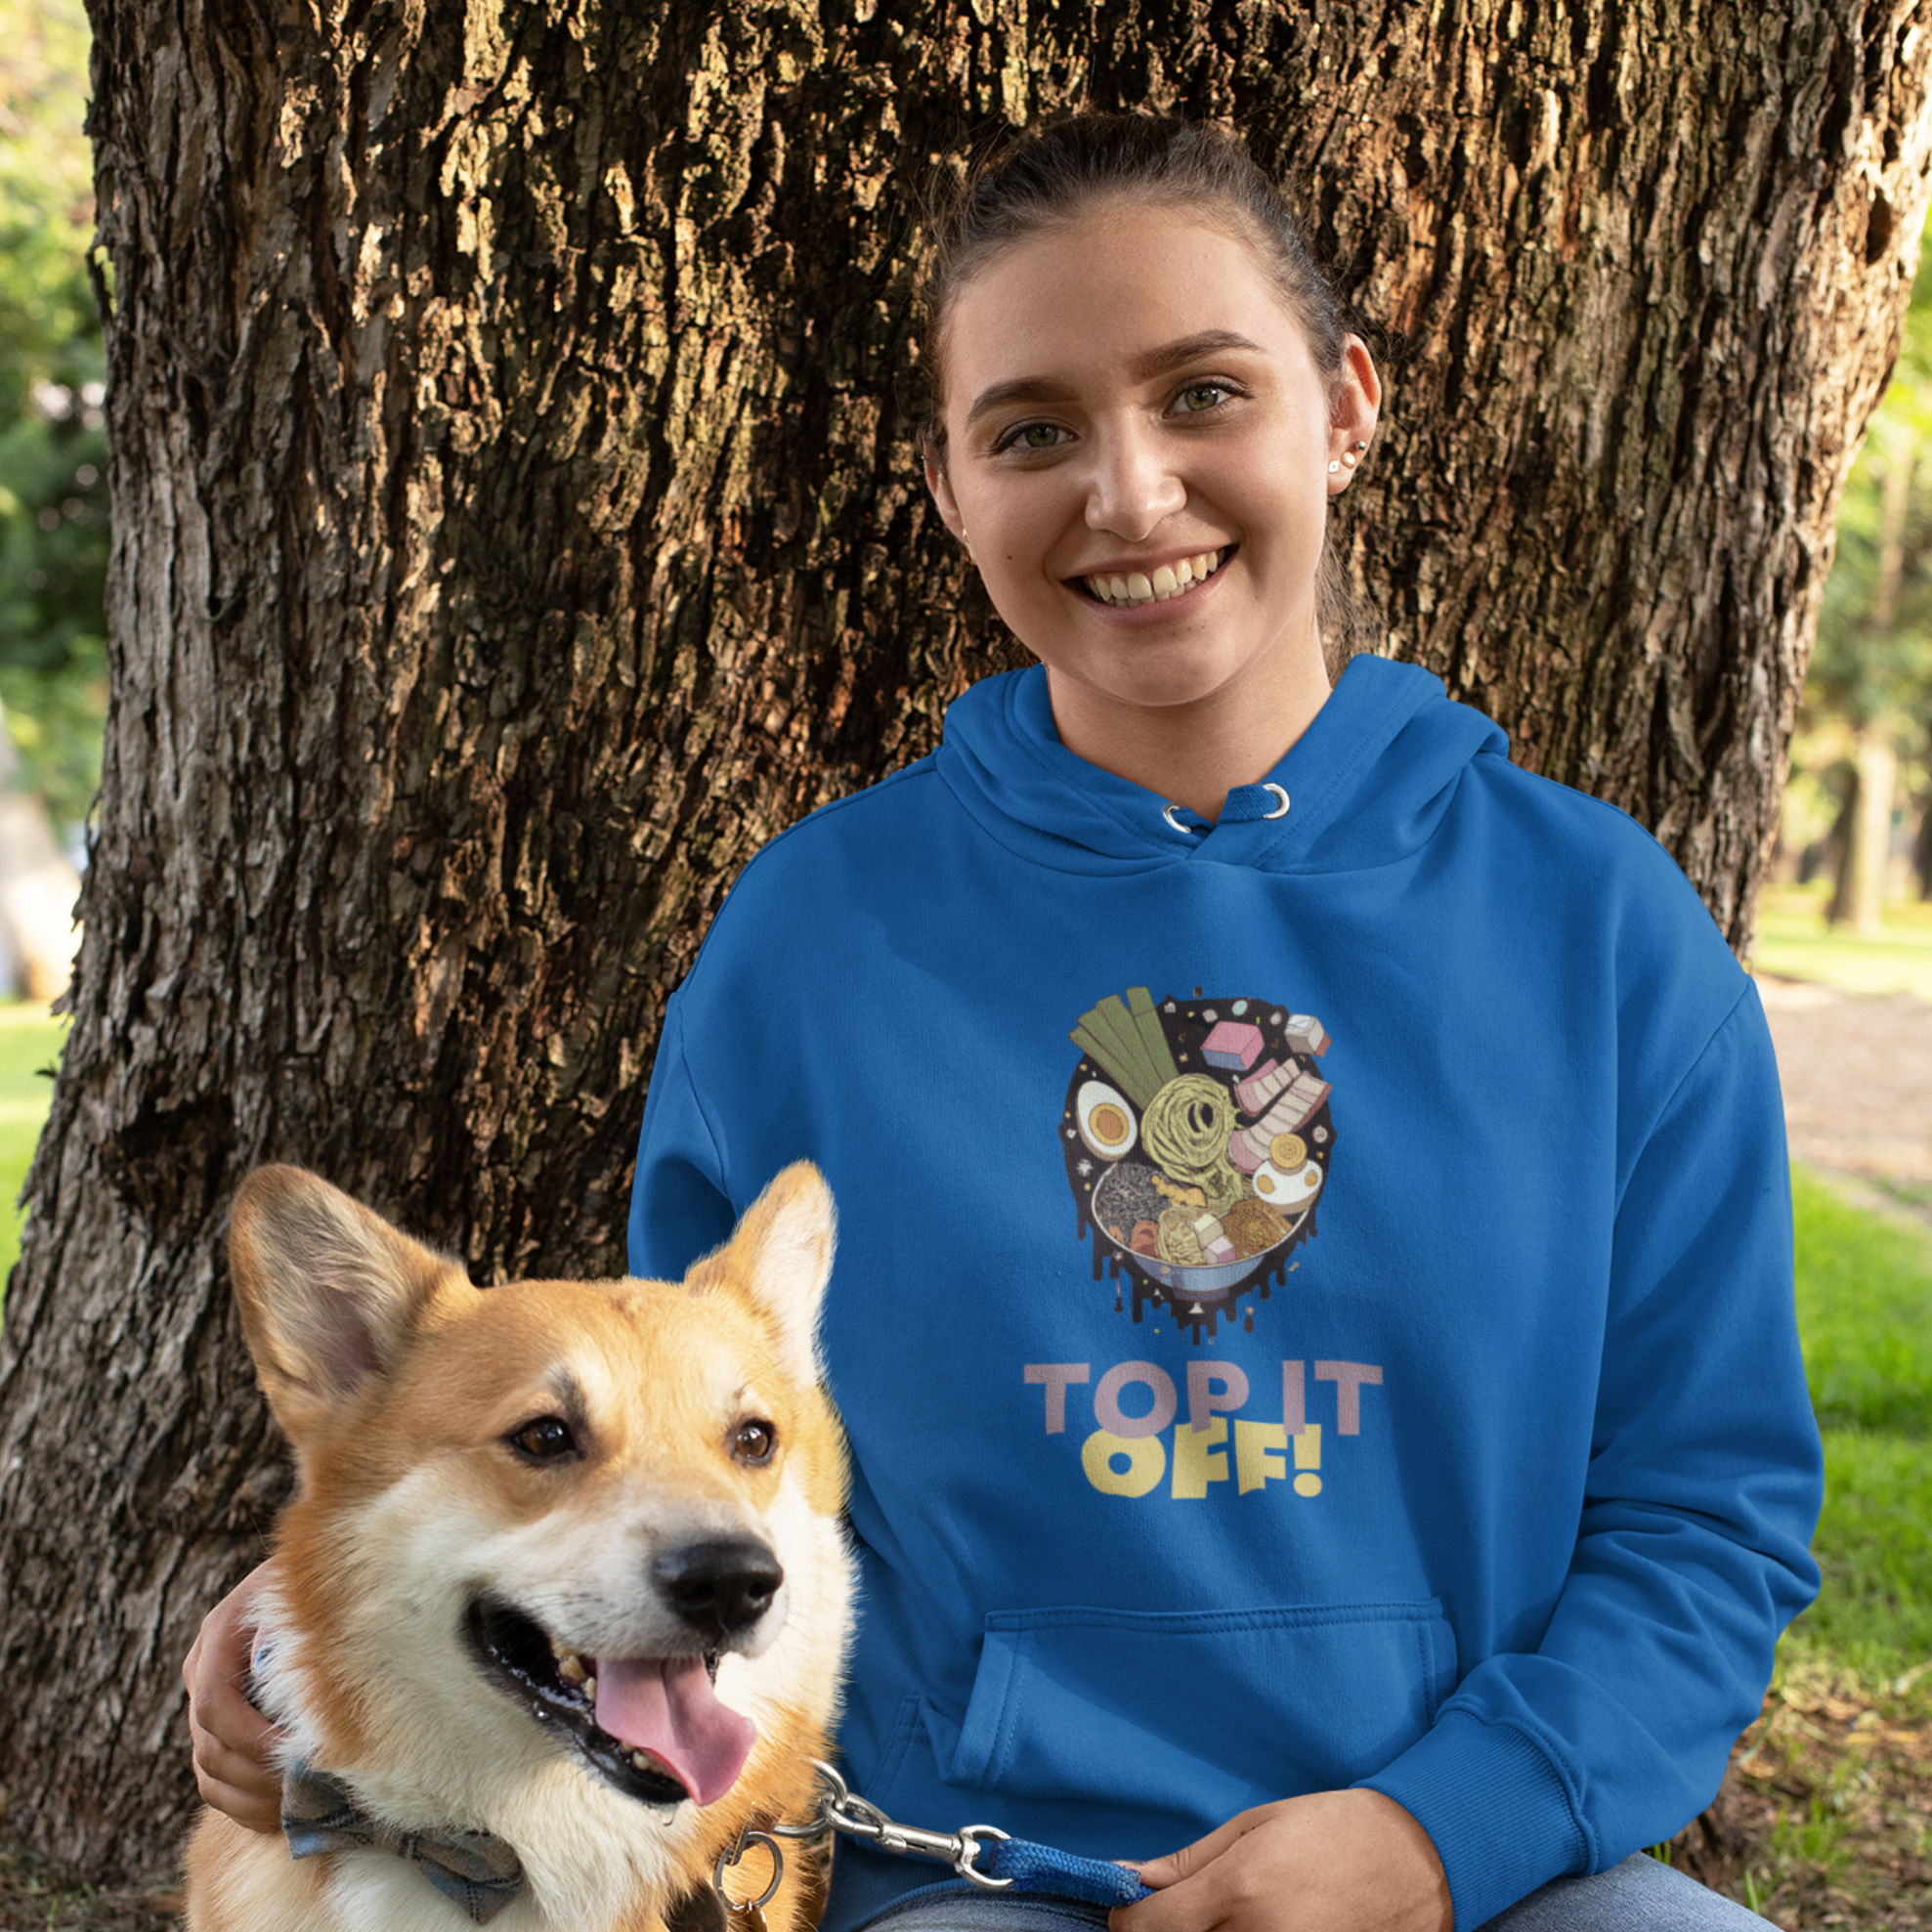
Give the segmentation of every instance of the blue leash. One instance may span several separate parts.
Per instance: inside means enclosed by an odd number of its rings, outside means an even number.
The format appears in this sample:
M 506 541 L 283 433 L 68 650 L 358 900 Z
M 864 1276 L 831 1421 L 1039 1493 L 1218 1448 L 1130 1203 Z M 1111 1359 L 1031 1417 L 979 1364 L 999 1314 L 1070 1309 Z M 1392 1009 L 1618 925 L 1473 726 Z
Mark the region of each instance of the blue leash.
M 995 1878 L 1006 1878 L 1015 1891 L 1048 1894 L 1106 1907 L 1133 1905 L 1152 1892 L 1132 1869 L 1110 1862 L 1084 1857 L 1028 1841 L 1007 1838 L 990 1844 L 977 1868 Z
M 1104 1907 L 1133 1905 L 1153 1891 L 1126 1867 L 1016 1838 L 990 1825 L 970 1825 L 953 1832 L 937 1832 L 895 1823 L 870 1802 L 853 1794 L 837 1769 L 815 1758 L 811 1762 L 824 1785 L 813 1822 L 803 1825 L 775 1825 L 770 1832 L 748 1830 L 715 1863 L 713 1885 L 729 1915 L 760 1907 L 775 1896 L 784 1866 L 778 1838 L 806 1839 L 840 1830 L 880 1852 L 931 1859 L 951 1866 L 959 1876 L 980 1890 L 1052 1895 Z M 754 1841 L 763 1845 L 774 1863 L 770 1884 L 758 1899 L 739 1907 L 724 1890 L 723 1875 Z

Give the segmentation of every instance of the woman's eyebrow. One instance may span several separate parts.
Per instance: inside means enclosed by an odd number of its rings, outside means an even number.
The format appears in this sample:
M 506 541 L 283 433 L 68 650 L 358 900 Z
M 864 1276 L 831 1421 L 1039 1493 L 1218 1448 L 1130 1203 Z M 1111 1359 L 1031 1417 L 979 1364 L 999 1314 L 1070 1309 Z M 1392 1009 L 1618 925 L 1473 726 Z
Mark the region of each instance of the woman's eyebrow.
M 980 393 L 969 409 L 966 420 L 968 426 L 989 411 L 1010 403 L 1055 402 L 1071 400 L 1074 392 L 1066 385 L 1046 377 L 1021 377 L 994 384 Z
M 1209 330 L 1179 340 L 1149 353 L 1134 365 L 1134 374 L 1143 380 L 1165 373 L 1201 356 L 1216 351 L 1238 350 L 1266 353 L 1261 345 L 1230 330 Z
M 1169 343 L 1147 353 L 1131 366 L 1134 379 L 1145 381 L 1182 365 L 1203 355 L 1218 351 L 1240 350 L 1266 354 L 1261 345 L 1230 330 L 1208 330 Z M 1043 375 L 1009 379 L 990 386 L 976 397 L 966 419 L 968 426 L 987 412 L 1012 403 L 1061 402 L 1071 400 L 1074 393 L 1066 384 Z

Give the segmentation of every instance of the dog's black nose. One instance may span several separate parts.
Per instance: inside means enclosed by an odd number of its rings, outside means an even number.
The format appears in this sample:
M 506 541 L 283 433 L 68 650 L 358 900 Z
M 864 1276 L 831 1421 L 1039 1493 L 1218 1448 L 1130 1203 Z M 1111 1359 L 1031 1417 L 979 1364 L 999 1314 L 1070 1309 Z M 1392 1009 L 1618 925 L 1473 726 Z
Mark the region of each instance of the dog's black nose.
M 675 1610 L 686 1621 L 706 1633 L 725 1639 L 749 1627 L 765 1613 L 784 1579 L 782 1567 L 766 1545 L 749 1536 L 699 1541 L 666 1551 L 655 1559 L 653 1576 Z

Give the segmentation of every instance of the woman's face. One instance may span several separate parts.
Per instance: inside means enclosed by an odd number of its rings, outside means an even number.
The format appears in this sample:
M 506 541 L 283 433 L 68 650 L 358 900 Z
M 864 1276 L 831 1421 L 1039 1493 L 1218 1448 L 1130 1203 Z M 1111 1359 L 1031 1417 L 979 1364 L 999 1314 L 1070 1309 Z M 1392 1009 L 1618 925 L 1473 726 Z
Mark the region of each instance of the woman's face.
M 1286 689 L 1327 688 L 1314 614 L 1327 501 L 1352 480 L 1352 459 L 1372 429 L 1380 388 L 1365 348 L 1352 336 L 1339 379 L 1324 383 L 1299 326 L 1250 246 L 1189 210 L 1129 201 L 1096 206 L 1068 229 L 1031 236 L 1001 252 L 956 293 L 943 332 L 945 468 L 927 458 L 926 478 L 948 526 L 966 541 L 1001 618 L 1049 669 L 1057 714 L 1072 705 L 1098 724 L 1221 697 L 1267 710 Z

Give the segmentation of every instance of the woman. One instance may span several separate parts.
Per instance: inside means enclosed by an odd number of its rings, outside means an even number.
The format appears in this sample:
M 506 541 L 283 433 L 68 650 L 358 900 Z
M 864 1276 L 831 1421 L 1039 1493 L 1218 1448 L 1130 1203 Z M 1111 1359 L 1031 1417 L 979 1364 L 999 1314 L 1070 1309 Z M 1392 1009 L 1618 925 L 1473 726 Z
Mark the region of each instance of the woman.
M 841 1745 L 852 1785 L 894 1816 L 940 1828 L 978 1819 L 1087 1855 L 1128 1859 L 1175 1844 L 1115 1932 L 1479 1926 L 1524 1901 L 1521 1923 L 1701 1923 L 1739 1910 L 1631 1854 L 1698 1811 L 1762 1694 L 1778 1630 L 1809 1599 L 1820 1465 L 1791 1319 L 1788 1203 L 1775 1068 L 1755 996 L 1679 871 L 1614 809 L 1511 768 L 1501 734 L 1414 667 L 1358 656 L 1330 688 L 1326 508 L 1371 452 L 1381 386 L 1269 185 L 1223 136 L 1153 118 L 1083 116 L 1027 139 L 972 184 L 938 244 L 927 285 L 927 484 L 1005 620 L 1041 665 L 976 686 L 951 709 L 940 752 L 793 829 L 746 869 L 667 1013 L 639 1149 L 631 1268 L 676 1275 L 791 1158 L 817 1160 L 839 1200 L 843 1242 L 825 1320 L 828 1362 L 851 1441 L 865 1609 Z M 827 1925 L 847 1932 L 889 1911 L 897 1932 L 1095 1911 L 981 1896 L 846 1843 Z M 233 1612 L 191 1662 L 204 1784 L 255 1778 L 233 1693 Z

